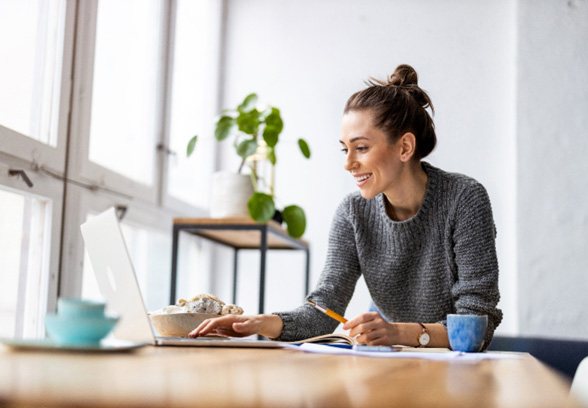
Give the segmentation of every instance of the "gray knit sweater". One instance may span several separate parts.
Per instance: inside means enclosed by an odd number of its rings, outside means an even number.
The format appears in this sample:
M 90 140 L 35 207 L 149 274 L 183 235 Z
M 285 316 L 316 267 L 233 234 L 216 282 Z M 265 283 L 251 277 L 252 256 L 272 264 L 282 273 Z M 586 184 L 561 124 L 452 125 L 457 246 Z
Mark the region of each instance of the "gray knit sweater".
M 485 188 L 474 179 L 458 174 L 448 173 L 422 161 L 422 166 L 428 177 L 423 205 L 415 216 L 405 221 L 394 221 L 386 213 L 383 193 L 368 201 L 357 192 L 348 195 L 338 207 L 331 227 L 326 263 L 316 288 L 307 296 L 343 315 L 355 289 L 358 278 L 363 275 L 374 303 L 386 319 L 392 322 L 445 322 L 447 314 L 454 313 L 488 314 L 489 325 L 485 345 L 489 344 L 495 329 L 501 321 L 502 313 L 496 306 L 499 300 L 497 259 L 495 245 L 495 229 L 490 202 Z M 284 325 L 279 340 L 291 341 L 332 332 L 339 323 L 307 305 L 303 305 L 292 311 L 276 313 L 282 318 Z

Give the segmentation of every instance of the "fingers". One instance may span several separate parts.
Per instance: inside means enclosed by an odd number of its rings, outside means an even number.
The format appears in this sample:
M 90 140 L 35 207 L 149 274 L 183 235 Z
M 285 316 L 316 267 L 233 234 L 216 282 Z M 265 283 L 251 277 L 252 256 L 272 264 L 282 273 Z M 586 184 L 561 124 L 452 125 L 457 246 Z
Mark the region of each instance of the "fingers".
M 350 336 L 355 336 L 363 334 L 376 329 L 382 327 L 386 326 L 387 322 L 376 312 L 369 312 L 358 316 L 355 318 L 347 322 L 342 328 L 350 330 Z
M 368 312 L 366 313 L 360 314 L 360 315 L 347 322 L 343 325 L 343 330 L 348 330 L 352 329 L 358 325 L 367 322 L 371 321 L 379 317 L 381 318 L 379 314 L 376 312 Z
M 358 343 L 372 345 L 388 345 L 393 343 L 392 339 L 390 336 L 390 325 L 378 312 L 368 312 L 362 314 L 347 322 L 343 327 L 345 329 L 350 330 L 349 335 L 355 338 Z
M 390 345 L 393 343 L 389 337 L 388 333 L 383 327 L 378 329 L 374 330 L 358 335 L 356 338 L 357 343 L 361 344 L 374 345 Z
M 206 319 L 198 326 L 187 335 L 193 338 L 207 335 L 205 334 L 214 333 L 218 331 L 223 334 L 227 331 L 230 331 L 235 320 L 236 315 L 229 315 L 216 318 Z

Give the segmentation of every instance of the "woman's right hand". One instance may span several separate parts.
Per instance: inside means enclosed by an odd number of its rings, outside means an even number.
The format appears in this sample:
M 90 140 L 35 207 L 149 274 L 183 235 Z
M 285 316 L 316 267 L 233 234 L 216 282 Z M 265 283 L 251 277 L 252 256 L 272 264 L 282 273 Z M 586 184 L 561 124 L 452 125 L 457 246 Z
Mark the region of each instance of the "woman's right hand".
M 258 334 L 271 338 L 278 337 L 282 331 L 283 323 L 280 317 L 276 315 L 226 315 L 218 317 L 204 320 L 200 325 L 190 332 L 188 336 L 193 338 L 210 334 L 217 334 L 235 337 L 243 337 Z

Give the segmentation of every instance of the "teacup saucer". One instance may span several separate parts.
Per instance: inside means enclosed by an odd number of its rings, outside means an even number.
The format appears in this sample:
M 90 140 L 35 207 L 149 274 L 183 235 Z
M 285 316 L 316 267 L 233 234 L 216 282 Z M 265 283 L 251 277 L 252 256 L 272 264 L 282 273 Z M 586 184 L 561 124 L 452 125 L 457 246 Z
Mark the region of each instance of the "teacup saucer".
M 11 349 L 18 350 L 58 351 L 71 352 L 89 352 L 93 353 L 114 352 L 123 352 L 136 350 L 147 345 L 147 343 L 136 342 L 114 339 L 108 339 L 96 344 L 90 345 L 65 345 L 57 343 L 49 339 L 7 339 L 1 338 L 0 342 Z

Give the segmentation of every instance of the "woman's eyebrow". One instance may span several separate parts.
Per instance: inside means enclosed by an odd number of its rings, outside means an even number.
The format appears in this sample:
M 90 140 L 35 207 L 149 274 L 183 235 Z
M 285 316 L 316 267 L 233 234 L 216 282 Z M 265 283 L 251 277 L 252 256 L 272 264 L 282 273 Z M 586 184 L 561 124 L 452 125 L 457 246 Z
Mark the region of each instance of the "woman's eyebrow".
M 369 140 L 369 138 L 364 136 L 358 136 L 349 140 L 349 143 L 353 143 L 359 140 Z M 344 144 L 346 143 L 341 140 L 338 141 L 342 144 Z

